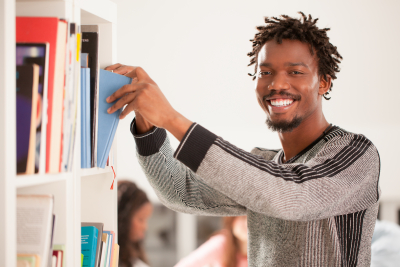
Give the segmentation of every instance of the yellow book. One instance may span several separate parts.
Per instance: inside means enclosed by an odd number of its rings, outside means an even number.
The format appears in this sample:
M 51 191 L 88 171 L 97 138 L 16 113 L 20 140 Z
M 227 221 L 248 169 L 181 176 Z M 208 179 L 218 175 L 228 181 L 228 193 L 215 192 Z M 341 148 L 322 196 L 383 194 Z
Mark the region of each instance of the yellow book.
M 113 259 L 113 261 L 111 267 L 118 267 L 119 261 L 119 246 L 118 244 L 114 244 Z

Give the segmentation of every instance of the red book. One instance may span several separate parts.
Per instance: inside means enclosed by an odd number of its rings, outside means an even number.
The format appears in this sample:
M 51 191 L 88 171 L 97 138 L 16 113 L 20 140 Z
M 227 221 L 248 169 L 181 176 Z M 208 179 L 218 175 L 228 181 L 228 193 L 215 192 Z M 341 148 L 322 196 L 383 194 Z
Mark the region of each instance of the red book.
M 53 263 L 54 263 L 56 264 L 52 266 L 58 267 L 62 267 L 63 257 L 63 251 L 61 250 L 53 250 L 52 264 Z
M 60 169 L 62 126 L 63 102 L 64 86 L 66 42 L 67 38 L 67 23 L 55 17 L 16 17 L 16 42 L 43 43 L 49 43 L 49 57 L 48 80 L 48 108 L 47 113 L 46 154 L 46 173 L 57 173 Z

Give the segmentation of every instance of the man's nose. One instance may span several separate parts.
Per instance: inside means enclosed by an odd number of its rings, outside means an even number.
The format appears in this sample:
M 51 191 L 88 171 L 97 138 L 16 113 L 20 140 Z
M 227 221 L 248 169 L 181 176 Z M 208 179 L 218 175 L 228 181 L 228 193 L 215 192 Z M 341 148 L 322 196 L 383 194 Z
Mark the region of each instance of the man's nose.
M 281 74 L 277 73 L 279 74 L 275 74 L 272 79 L 270 84 L 268 85 L 268 89 L 271 90 L 286 90 L 290 89 L 290 85 L 285 74 Z

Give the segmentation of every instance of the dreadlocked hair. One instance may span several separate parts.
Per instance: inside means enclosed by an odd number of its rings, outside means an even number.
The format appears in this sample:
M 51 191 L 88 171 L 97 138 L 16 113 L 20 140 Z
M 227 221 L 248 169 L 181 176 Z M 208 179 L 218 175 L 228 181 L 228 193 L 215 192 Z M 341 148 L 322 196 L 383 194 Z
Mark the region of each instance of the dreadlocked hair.
M 312 19 L 311 14 L 307 17 L 303 12 L 299 12 L 303 18 L 298 19 L 285 15 L 281 15 L 281 18 L 273 17 L 272 18 L 266 17 L 265 20 L 266 26 L 259 26 L 255 28 L 259 31 L 255 35 L 254 39 L 249 40 L 253 43 L 253 51 L 247 54 L 251 58 L 249 66 L 255 64 L 255 73 L 248 75 L 253 76 L 253 80 L 256 78 L 258 54 L 265 43 L 273 39 L 275 39 L 278 44 L 281 44 L 283 39 L 297 40 L 309 44 L 311 54 L 312 56 L 316 52 L 318 60 L 318 73 L 326 80 L 329 74 L 333 80 L 337 78 L 336 73 L 340 71 L 338 64 L 340 63 L 343 58 L 337 51 L 337 47 L 332 45 L 329 41 L 327 34 L 330 28 L 319 29 L 316 25 L 318 18 Z M 325 99 L 330 100 L 328 96 L 333 86 L 333 82 L 327 93 L 323 95 Z

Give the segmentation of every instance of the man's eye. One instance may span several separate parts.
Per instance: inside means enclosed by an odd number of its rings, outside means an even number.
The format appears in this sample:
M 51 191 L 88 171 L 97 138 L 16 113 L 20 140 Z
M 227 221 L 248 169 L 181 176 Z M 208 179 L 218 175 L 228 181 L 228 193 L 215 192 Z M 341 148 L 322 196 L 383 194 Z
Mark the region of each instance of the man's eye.
M 292 74 L 303 74 L 301 72 L 297 71 L 292 71 Z
M 272 73 L 270 72 L 260 72 L 259 75 L 262 76 L 269 75 Z

